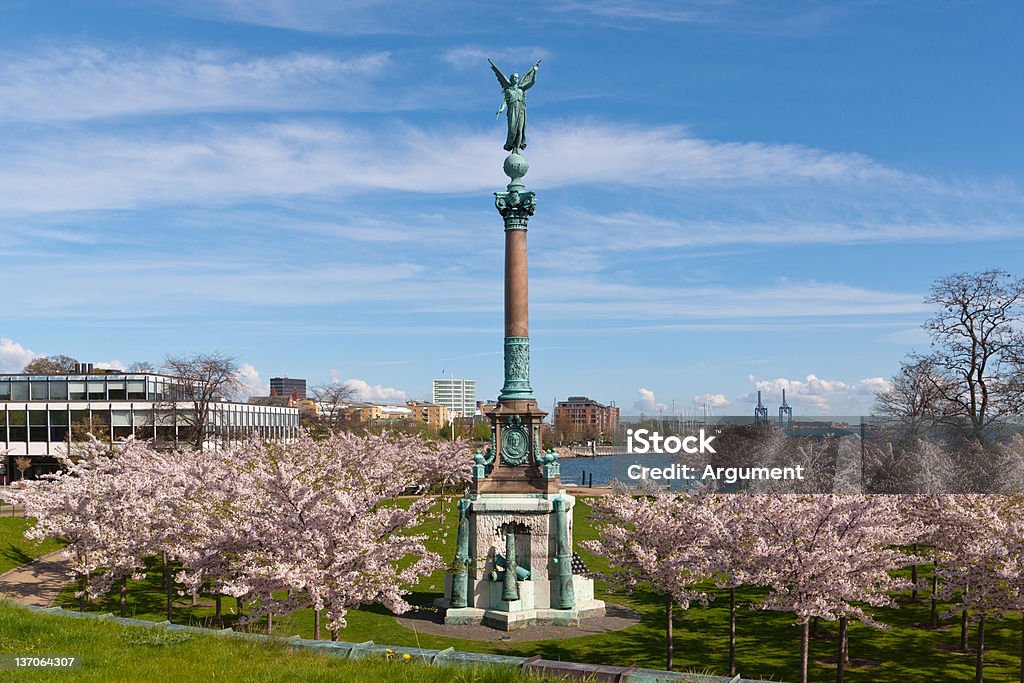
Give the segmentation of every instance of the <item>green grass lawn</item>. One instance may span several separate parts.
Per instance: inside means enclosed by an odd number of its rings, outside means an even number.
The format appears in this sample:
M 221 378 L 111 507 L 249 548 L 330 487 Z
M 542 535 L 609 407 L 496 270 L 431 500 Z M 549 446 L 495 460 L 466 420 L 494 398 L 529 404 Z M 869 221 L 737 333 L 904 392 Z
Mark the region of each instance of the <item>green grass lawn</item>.
M 0 517 L 0 574 L 31 561 L 35 558 L 58 549 L 63 546 L 61 542 L 49 539 L 39 543 L 25 539 L 23 533 L 31 523 L 20 517 Z
M 0 653 L 20 655 L 55 656 L 77 655 L 82 658 L 82 669 L 70 671 L 4 671 L 5 680 L 32 681 L 72 680 L 79 681 L 244 681 L 251 683 L 266 681 L 333 681 L 367 683 L 541 683 L 542 678 L 523 675 L 510 668 L 482 667 L 434 667 L 401 659 L 369 658 L 365 660 L 346 660 L 336 656 L 293 649 L 281 643 L 251 642 L 237 639 L 128 626 L 35 612 L 0 601 Z
M 572 631 L 568 628 L 564 639 L 523 643 L 475 641 L 416 634 L 402 627 L 383 608 L 372 606 L 351 612 L 340 639 L 351 642 L 372 640 L 380 644 L 503 654 L 528 657 L 540 655 L 547 659 L 664 668 L 663 602 L 661 597 L 643 590 L 630 594 L 610 594 L 604 584 L 598 581 L 597 597 L 626 605 L 642 614 L 640 625 L 607 634 L 570 638 Z M 925 594 L 918 604 L 910 604 L 908 593 L 901 608 L 876 610 L 880 620 L 893 626 L 885 631 L 853 623 L 850 629 L 850 654 L 853 666 L 847 670 L 847 681 L 854 683 L 969 680 L 973 679 L 974 654 L 958 652 L 959 630 L 958 619 L 944 620 L 936 630 L 927 629 L 929 609 Z M 792 681 L 798 677 L 800 632 L 787 614 L 747 609 L 760 592 L 747 588 L 739 592 L 738 639 L 738 669 L 745 677 Z M 697 606 L 676 615 L 675 670 L 725 674 L 728 664 L 728 598 L 724 592 L 708 607 Z M 1021 618 L 989 623 L 986 634 L 986 675 L 989 680 L 1018 680 Z M 143 582 L 129 585 L 129 616 L 159 621 L 165 618 L 158 570 Z M 821 622 L 820 637 L 812 641 L 810 679 L 816 681 L 834 680 L 837 624 Z M 590 509 L 582 499 L 574 511 L 575 538 L 578 550 L 593 571 L 606 570 L 607 563 L 578 547 L 579 542 L 597 536 L 588 518 Z M 212 600 L 204 595 L 197 607 L 190 607 L 188 598 L 180 598 L 175 604 L 175 621 L 212 626 Z M 311 610 L 301 610 L 291 615 L 275 618 L 274 634 L 312 637 L 313 619 Z M 413 587 L 411 602 L 426 607 L 442 593 L 443 574 L 440 570 Z M 115 613 L 119 610 L 115 591 L 89 609 Z M 433 547 L 447 559 L 454 554 L 454 532 L 444 541 L 436 541 Z M 70 586 L 56 603 L 76 610 L 78 602 Z M 440 528 L 442 521 L 436 518 L 425 524 L 429 528 Z M 455 515 L 451 512 L 444 524 L 453 530 Z M 234 606 L 234 599 L 224 598 L 225 613 Z M 252 629 L 259 631 L 266 625 L 256 623 Z

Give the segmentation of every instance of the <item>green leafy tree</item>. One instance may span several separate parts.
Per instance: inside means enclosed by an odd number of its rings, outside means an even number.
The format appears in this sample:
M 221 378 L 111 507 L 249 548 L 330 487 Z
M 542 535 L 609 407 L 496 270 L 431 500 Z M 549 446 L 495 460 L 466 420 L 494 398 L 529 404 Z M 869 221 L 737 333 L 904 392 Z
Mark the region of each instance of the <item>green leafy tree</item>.
M 66 355 L 60 354 L 51 357 L 45 356 L 40 356 L 27 363 L 22 371 L 23 373 L 44 375 L 49 374 L 64 374 L 73 372 L 77 363 L 80 363 L 76 359 Z

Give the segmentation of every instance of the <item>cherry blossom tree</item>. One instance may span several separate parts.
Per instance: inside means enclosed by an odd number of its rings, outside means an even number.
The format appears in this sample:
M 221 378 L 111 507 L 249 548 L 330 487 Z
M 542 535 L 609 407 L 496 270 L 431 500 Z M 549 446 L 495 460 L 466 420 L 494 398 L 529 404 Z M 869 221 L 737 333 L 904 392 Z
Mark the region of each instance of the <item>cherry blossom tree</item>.
M 584 547 L 607 558 L 613 569 L 607 578 L 611 584 L 625 590 L 632 590 L 643 584 L 664 597 L 666 622 L 666 669 L 673 670 L 673 611 L 676 606 L 686 610 L 693 600 L 705 604 L 712 598 L 706 592 L 695 589 L 693 585 L 711 577 L 713 569 L 708 553 L 707 526 L 704 522 L 705 510 L 696 496 L 659 494 L 650 497 L 635 497 L 628 495 L 611 495 L 595 502 L 592 514 L 597 524 L 599 540 L 583 542 Z
M 989 621 L 1002 619 L 1006 613 L 1024 611 L 1024 562 L 1021 558 L 1021 551 L 1024 547 L 1024 524 L 1020 521 L 1024 513 L 1024 501 L 1018 496 L 960 495 L 946 497 L 945 518 L 957 528 L 956 540 L 940 547 L 942 563 L 938 571 L 944 582 L 944 596 L 955 601 L 951 613 L 959 611 L 970 618 L 977 626 L 976 665 L 976 681 L 980 683 L 983 679 L 986 627 Z M 1024 680 L 1024 664 L 1022 664 L 1022 680 Z M 965 627 L 968 619 L 964 615 L 963 622 Z
M 158 451 L 130 440 L 112 447 L 91 437 L 63 462 L 64 470 L 15 493 L 37 523 L 28 534 L 34 538 L 66 536 L 74 574 L 79 577 L 83 610 L 86 597 L 104 594 L 118 581 L 121 587 L 121 610 L 124 614 L 127 578 L 142 578 L 147 556 L 162 555 L 169 621 L 177 581 L 194 596 L 205 587 L 255 603 L 250 620 L 266 614 L 269 626 L 275 613 L 307 605 L 327 612 L 333 633 L 344 626 L 347 609 L 376 601 L 399 613 L 409 608 L 403 587 L 442 565 L 439 557 L 425 549 L 423 535 L 409 534 L 434 499 L 426 497 L 404 506 L 396 500 L 406 490 L 448 486 L 468 477 L 470 459 L 464 446 L 392 434 L 358 436 L 339 433 L 317 441 L 305 434 L 286 444 L 262 443 L 256 440 L 213 451 Z M 276 590 L 289 592 L 288 600 L 275 599 Z M 182 565 L 176 576 L 171 573 L 172 562 Z
M 1004 541 L 1007 550 L 1002 570 L 1006 598 L 1003 604 L 1007 611 L 1015 611 L 1021 614 L 1020 683 L 1024 683 L 1024 499 L 1020 494 L 1007 497 L 1007 503 L 1002 509 L 1006 530 Z
M 910 565 L 915 560 L 896 547 L 908 545 L 916 539 L 919 530 L 900 515 L 896 499 L 890 496 L 830 495 L 766 495 L 750 499 L 748 503 L 760 508 L 758 533 L 768 550 L 761 558 L 760 580 L 772 590 L 762 604 L 762 608 L 794 613 L 801 628 L 801 683 L 807 683 L 809 650 L 809 623 L 815 617 L 840 621 L 840 648 L 836 678 L 842 681 L 845 662 L 846 625 L 851 618 L 872 626 L 882 626 L 862 606 L 896 606 L 891 594 L 907 587 L 910 581 L 893 577 L 891 571 Z
M 37 539 L 62 536 L 70 541 L 65 551 L 71 559 L 71 569 L 80 582 L 79 595 L 82 609 L 87 598 L 105 594 L 115 584 L 120 585 L 120 613 L 126 615 L 126 585 L 128 578 L 141 579 L 145 574 L 145 558 L 157 551 L 172 525 L 167 498 L 169 488 L 161 474 L 167 471 L 165 454 L 156 452 L 144 445 L 130 441 L 112 448 L 91 436 L 78 446 L 72 457 L 62 459 L 63 471 L 26 484 L 25 489 L 14 494 L 25 506 L 27 516 L 35 518 L 37 523 L 26 532 L 27 537 Z
M 217 474 L 242 496 L 214 486 L 217 520 L 204 521 L 204 507 L 193 510 L 196 528 L 207 525 L 200 544 L 182 552 L 190 569 L 182 574 L 183 581 L 193 586 L 215 576 L 219 592 L 249 599 L 254 604 L 250 619 L 310 606 L 318 613 L 325 609 L 333 636 L 344 626 L 348 609 L 376 602 L 399 614 L 409 609 L 404 587 L 443 564 L 439 556 L 426 550 L 424 535 L 409 534 L 433 500 L 424 497 L 405 507 L 395 502 L 396 497 L 410 488 L 443 483 L 459 476 L 469 458 L 449 445 L 438 446 L 415 437 L 387 434 L 354 435 L 338 432 L 318 440 L 302 434 L 292 443 L 277 445 L 252 442 L 227 450 L 218 465 L 226 470 Z M 280 591 L 288 591 L 288 599 L 274 597 Z M 212 536 L 221 540 L 209 545 Z
M 762 584 L 760 574 L 763 564 L 761 560 L 768 551 L 758 531 L 758 518 L 761 512 L 758 502 L 760 496 L 723 494 L 708 494 L 701 497 L 700 504 L 705 508 L 703 520 L 708 538 L 708 551 L 709 567 L 718 588 L 727 589 L 729 594 L 729 676 L 736 675 L 736 640 L 737 588 L 746 584 L 757 585 Z

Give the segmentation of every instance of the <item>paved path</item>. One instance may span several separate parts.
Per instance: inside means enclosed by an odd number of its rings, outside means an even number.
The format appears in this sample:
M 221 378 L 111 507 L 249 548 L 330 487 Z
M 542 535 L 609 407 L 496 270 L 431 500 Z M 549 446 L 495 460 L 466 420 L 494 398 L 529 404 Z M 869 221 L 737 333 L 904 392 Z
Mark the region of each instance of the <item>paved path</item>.
M 63 587 L 68 583 L 68 561 L 62 557 L 63 551 L 59 550 L 40 557 L 33 561 L 0 575 L 0 596 L 5 596 L 20 604 L 48 607 L 52 605 Z
M 583 618 L 579 626 L 573 627 L 550 625 L 537 625 L 509 632 L 481 625 L 443 625 L 440 611 L 418 610 L 396 617 L 397 624 L 420 633 L 471 640 L 522 642 L 574 638 L 628 628 L 641 622 L 641 614 L 621 605 L 606 602 L 606 616 Z

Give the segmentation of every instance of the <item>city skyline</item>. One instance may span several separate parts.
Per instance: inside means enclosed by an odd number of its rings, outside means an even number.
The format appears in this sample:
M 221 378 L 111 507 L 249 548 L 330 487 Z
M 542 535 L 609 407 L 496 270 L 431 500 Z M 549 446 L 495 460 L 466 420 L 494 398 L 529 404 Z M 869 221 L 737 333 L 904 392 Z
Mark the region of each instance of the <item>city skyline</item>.
M 270 376 L 350 382 L 360 398 L 381 401 L 429 398 L 433 379 L 450 375 L 477 381 L 479 399 L 495 398 L 502 383 L 502 229 L 491 192 L 503 190 L 504 121 L 491 116 L 502 96 L 485 59 L 511 73 L 544 58 L 531 94 L 527 186 L 538 193 L 538 211 L 529 226 L 533 387 L 541 405 L 577 394 L 620 405 L 623 415 L 711 405 L 717 414 L 748 415 L 760 389 L 773 412 L 784 388 L 796 415 L 863 413 L 908 351 L 926 349 L 924 296 L 934 279 L 956 272 L 1003 268 L 1019 275 L 1024 249 L 1021 139 L 1015 114 L 1021 101 L 1020 46 L 1013 31 L 1022 10 L 1012 4 L 909 6 L 903 3 L 591 2 L 520 3 L 515 17 L 495 16 L 475 3 L 363 3 L 341 10 L 321 1 L 62 3 L 58 9 L 16 0 L 6 4 L 0 82 L 0 228 L 7 278 L 15 297 L 0 327 L 0 372 L 16 371 L 34 355 L 63 353 L 93 363 L 159 362 L 167 354 L 221 350 L 238 358 L 254 393 L 267 393 Z

